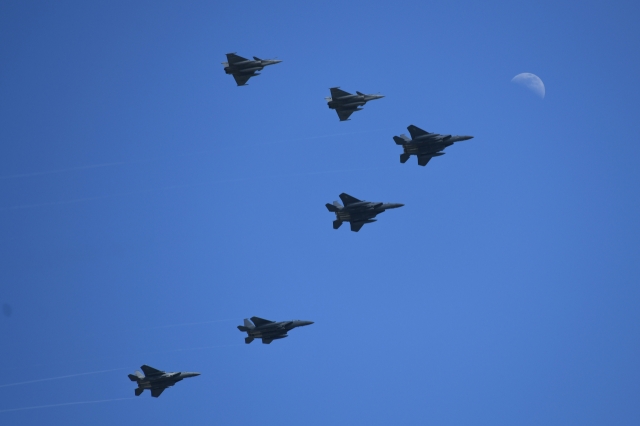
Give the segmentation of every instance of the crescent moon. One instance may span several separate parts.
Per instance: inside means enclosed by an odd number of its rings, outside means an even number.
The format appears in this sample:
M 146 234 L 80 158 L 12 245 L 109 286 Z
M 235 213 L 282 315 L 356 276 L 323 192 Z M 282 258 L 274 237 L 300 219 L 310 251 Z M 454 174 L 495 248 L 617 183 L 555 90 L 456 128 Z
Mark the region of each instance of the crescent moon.
M 524 86 L 531 90 L 543 99 L 545 96 L 545 88 L 544 84 L 540 78 L 536 75 L 531 73 L 522 73 L 515 76 L 511 81 L 511 82 L 519 84 Z

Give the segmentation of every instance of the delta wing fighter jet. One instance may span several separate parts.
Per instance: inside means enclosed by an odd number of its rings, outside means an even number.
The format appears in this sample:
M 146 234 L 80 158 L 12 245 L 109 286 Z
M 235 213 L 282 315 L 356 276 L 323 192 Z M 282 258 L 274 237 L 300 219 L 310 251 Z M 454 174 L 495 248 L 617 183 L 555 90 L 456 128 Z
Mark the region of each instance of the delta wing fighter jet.
M 276 322 L 256 317 L 251 317 L 251 319 L 244 319 L 244 326 L 238 326 L 237 328 L 243 332 L 247 332 L 248 337 L 245 338 L 245 343 L 248 344 L 252 342 L 255 338 L 261 338 L 263 344 L 269 344 L 274 340 L 288 337 L 288 332 L 294 328 L 313 324 L 312 321 L 293 320 L 289 321 Z
M 369 101 L 379 99 L 385 97 L 382 95 L 367 95 L 357 91 L 355 95 L 341 90 L 337 87 L 330 88 L 331 93 L 331 97 L 324 98 L 328 101 L 328 108 L 336 110 L 340 121 L 344 121 L 348 120 L 351 114 L 357 111 L 361 111 L 363 106 Z
M 400 162 L 404 163 L 409 159 L 411 155 L 417 155 L 419 166 L 426 166 L 430 159 L 434 157 L 446 154 L 442 151 L 447 147 L 452 145 L 456 142 L 465 141 L 473 138 L 473 136 L 442 135 L 435 133 L 430 133 L 412 125 L 407 128 L 410 133 L 411 139 L 405 135 L 393 136 L 395 143 L 404 147 L 404 153 L 400 155 Z
M 227 74 L 232 74 L 238 86 L 246 85 L 247 81 L 252 77 L 260 75 L 257 71 L 261 71 L 266 66 L 276 64 L 282 62 L 281 60 L 263 60 L 254 56 L 252 61 L 237 55 L 234 53 L 228 53 L 227 55 L 228 62 L 223 62 L 224 70 Z
M 139 371 L 128 375 L 130 380 L 137 382 L 138 387 L 135 391 L 135 395 L 138 396 L 142 394 L 145 389 L 150 389 L 152 397 L 159 397 L 166 388 L 173 386 L 178 382 L 186 378 L 194 377 L 200 375 L 200 373 L 190 372 L 166 372 L 158 370 L 147 365 L 144 365 L 140 367 L 144 373 L 144 375 Z
M 375 217 L 388 209 L 399 208 L 405 204 L 362 201 L 345 193 L 338 195 L 344 204 L 344 206 L 337 201 L 332 204 L 326 204 L 327 209 L 336 214 L 336 219 L 333 223 L 333 228 L 337 229 L 341 226 L 343 222 L 350 222 L 351 231 L 358 232 L 364 224 L 371 223 L 376 221 Z

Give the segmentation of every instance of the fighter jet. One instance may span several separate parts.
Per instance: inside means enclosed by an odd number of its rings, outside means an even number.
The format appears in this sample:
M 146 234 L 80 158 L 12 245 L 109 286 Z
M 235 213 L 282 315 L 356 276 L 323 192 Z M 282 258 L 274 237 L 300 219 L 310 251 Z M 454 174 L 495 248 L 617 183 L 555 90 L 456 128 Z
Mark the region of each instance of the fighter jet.
M 344 204 L 343 207 L 337 200 L 332 204 L 326 204 L 327 209 L 336 214 L 336 219 L 333 223 L 333 228 L 337 229 L 341 226 L 343 222 L 350 222 L 351 231 L 358 232 L 364 224 L 375 222 L 374 217 L 388 209 L 399 208 L 405 204 L 362 201 L 345 193 L 338 195 Z
M 232 74 L 237 83 L 238 86 L 246 85 L 247 81 L 252 77 L 260 75 L 257 71 L 261 71 L 266 66 L 276 64 L 282 62 L 281 60 L 263 60 L 254 56 L 252 61 L 237 55 L 234 53 L 229 53 L 226 55 L 229 62 L 223 62 L 225 74 Z
M 430 159 L 434 157 L 446 154 L 441 151 L 457 142 L 468 140 L 473 138 L 473 136 L 468 136 L 442 135 L 435 133 L 430 133 L 412 125 L 407 128 L 410 133 L 411 139 L 405 135 L 395 136 L 393 138 L 397 145 L 402 145 L 404 149 L 404 153 L 400 155 L 400 162 L 404 163 L 409 159 L 411 155 L 417 155 L 419 166 L 426 166 Z
M 135 391 L 135 395 L 139 397 L 145 389 L 150 389 L 152 397 L 159 397 L 164 390 L 168 387 L 174 386 L 178 382 L 186 378 L 198 376 L 201 373 L 189 372 L 166 372 L 158 370 L 147 365 L 142 365 L 141 368 L 145 375 L 143 375 L 139 370 L 132 374 L 127 375 L 131 381 L 137 382 L 138 387 Z
M 349 119 L 350 115 L 354 112 L 363 110 L 360 107 L 364 106 L 368 101 L 379 99 L 385 97 L 382 95 L 367 95 L 357 91 L 355 95 L 341 90 L 338 87 L 330 88 L 331 93 L 331 97 L 324 98 L 328 101 L 328 108 L 336 110 L 340 121 L 345 121 Z
M 293 320 L 289 321 L 276 322 L 260 318 L 255 316 L 250 319 L 244 319 L 244 326 L 238 326 L 237 328 L 243 332 L 247 332 L 248 337 L 245 338 L 245 343 L 249 344 L 256 338 L 261 338 L 263 344 L 269 344 L 274 340 L 288 337 L 287 332 L 297 327 L 299 327 L 313 324 L 312 321 Z

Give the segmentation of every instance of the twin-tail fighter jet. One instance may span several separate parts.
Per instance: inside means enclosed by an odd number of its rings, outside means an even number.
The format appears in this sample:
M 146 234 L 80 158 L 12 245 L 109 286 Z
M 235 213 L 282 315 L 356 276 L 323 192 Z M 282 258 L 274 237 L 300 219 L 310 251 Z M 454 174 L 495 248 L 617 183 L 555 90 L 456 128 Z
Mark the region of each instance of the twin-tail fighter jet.
M 375 217 L 386 210 L 402 207 L 405 204 L 362 201 L 345 193 L 338 195 L 344 204 L 344 206 L 337 201 L 332 204 L 326 204 L 327 209 L 336 214 L 336 219 L 333 223 L 333 228 L 337 229 L 341 226 L 343 222 L 350 222 L 351 231 L 358 232 L 364 224 L 371 223 L 376 221 Z
M 263 60 L 254 56 L 252 61 L 237 55 L 234 53 L 228 53 L 227 55 L 228 62 L 223 62 L 224 70 L 227 74 L 232 74 L 238 86 L 244 86 L 251 77 L 261 75 L 257 71 L 261 71 L 266 66 L 276 64 L 282 62 L 281 60 Z
M 166 388 L 173 386 L 178 382 L 186 378 L 194 377 L 200 375 L 200 373 L 190 372 L 165 372 L 146 365 L 140 367 L 144 373 L 144 375 L 139 371 L 128 375 L 130 380 L 137 382 L 138 386 L 135 390 L 135 395 L 138 396 L 142 394 L 145 389 L 150 389 L 152 397 L 158 398 Z
M 382 95 L 369 95 L 356 91 L 356 94 L 351 94 L 342 90 L 337 87 L 330 88 L 331 97 L 324 98 L 328 101 L 328 108 L 336 110 L 340 121 L 344 121 L 348 120 L 351 114 L 357 111 L 361 111 L 363 106 L 369 101 L 379 99 L 385 97 Z
M 248 337 L 245 338 L 245 343 L 249 344 L 256 338 L 261 338 L 263 344 L 269 344 L 274 340 L 288 337 L 288 332 L 294 328 L 313 324 L 312 321 L 293 320 L 289 321 L 276 322 L 256 317 L 251 317 L 251 319 L 244 319 L 244 326 L 238 326 L 237 328 L 243 332 L 247 332 Z
M 473 138 L 473 136 L 442 135 L 435 133 L 430 133 L 411 124 L 407 129 L 410 133 L 411 139 L 405 135 L 393 136 L 395 143 L 404 147 L 404 153 L 400 155 L 400 162 L 404 163 L 409 159 L 411 155 L 417 155 L 419 166 L 426 166 L 430 159 L 434 157 L 446 154 L 442 151 L 447 147 L 452 145 L 456 142 L 465 141 Z

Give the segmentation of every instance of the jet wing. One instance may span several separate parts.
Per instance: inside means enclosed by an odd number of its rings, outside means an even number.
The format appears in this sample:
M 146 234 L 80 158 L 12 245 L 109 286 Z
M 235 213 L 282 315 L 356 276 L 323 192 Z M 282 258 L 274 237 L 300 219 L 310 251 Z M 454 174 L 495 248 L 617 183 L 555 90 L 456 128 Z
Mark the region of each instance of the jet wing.
M 433 156 L 418 156 L 418 164 L 421 166 L 426 166 L 432 157 Z
M 351 94 L 342 90 L 337 87 L 333 87 L 335 88 L 330 88 L 330 89 L 332 100 L 336 100 L 336 98 L 347 96 L 353 95 Z
M 345 193 L 341 193 L 339 196 L 345 206 L 347 206 L 351 204 L 360 202 L 363 200 L 360 200 Z
M 356 111 L 354 109 L 348 110 L 344 110 L 336 109 L 336 111 L 338 115 L 340 121 L 344 121 L 348 120 L 351 114 Z
M 227 54 L 226 54 L 228 61 L 229 65 L 234 65 L 234 64 L 239 62 L 248 61 L 248 59 L 237 55 L 234 53 L 229 53 Z
M 245 85 L 250 78 L 256 75 L 254 74 L 233 74 L 233 76 L 237 84 L 237 86 L 241 86 Z
M 430 134 L 430 133 L 417 127 L 413 125 L 411 125 L 407 128 L 413 140 L 417 137 Z
M 352 222 L 350 223 L 351 229 L 351 231 L 356 232 L 358 232 L 362 227 L 365 223 L 366 222 Z
M 251 317 L 251 320 L 257 328 L 263 325 L 274 323 L 274 321 L 272 321 L 264 319 L 257 317 Z
M 154 368 L 147 365 L 143 365 L 142 367 L 141 365 L 141 370 L 144 372 L 145 376 L 151 376 L 160 374 L 164 374 L 164 371 L 159 370 Z
M 151 391 L 151 396 L 156 398 L 159 397 L 166 388 L 152 388 Z

